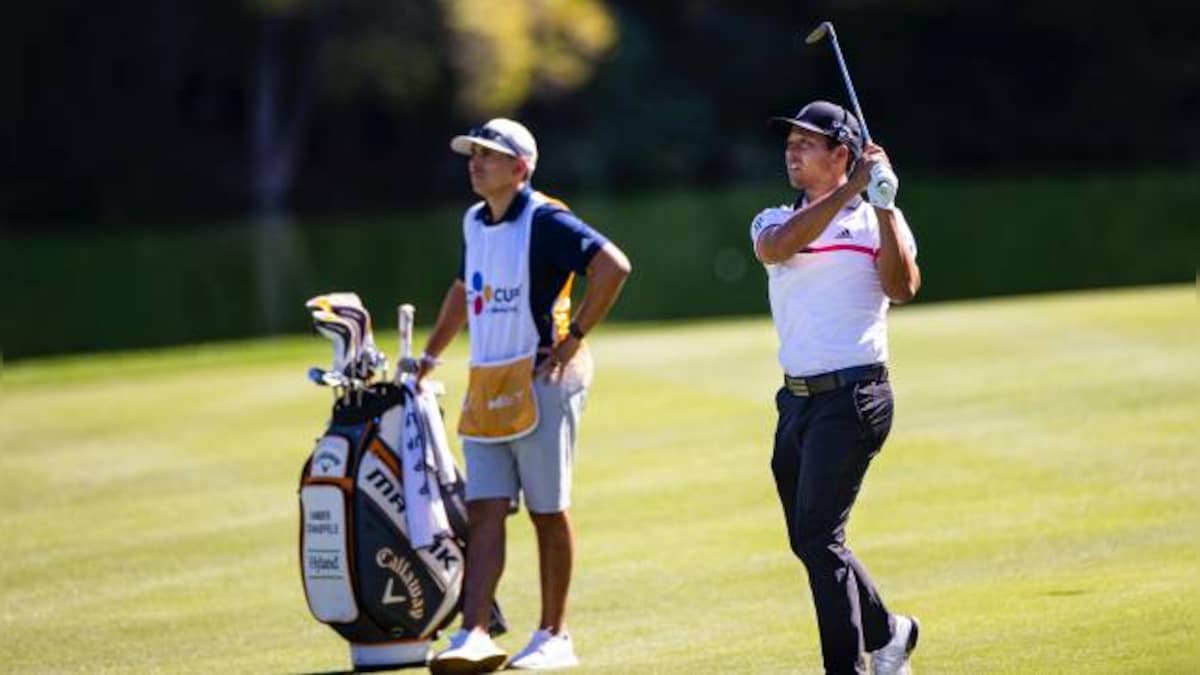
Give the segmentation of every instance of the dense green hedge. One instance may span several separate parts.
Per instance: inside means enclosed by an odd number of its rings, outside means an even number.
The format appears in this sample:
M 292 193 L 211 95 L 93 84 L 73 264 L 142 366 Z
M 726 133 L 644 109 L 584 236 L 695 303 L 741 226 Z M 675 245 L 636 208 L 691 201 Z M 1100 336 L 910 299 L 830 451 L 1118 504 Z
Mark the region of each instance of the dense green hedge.
M 460 244 L 459 207 L 429 212 L 297 224 L 266 247 L 284 269 L 280 293 L 270 309 L 262 307 L 255 251 L 259 239 L 250 225 L 187 231 L 6 238 L 1 250 L 6 306 L 1 346 L 7 359 L 74 351 L 137 347 L 307 329 L 303 300 L 326 290 L 357 290 L 381 324 L 392 325 L 397 302 L 415 302 L 420 323 L 430 323 L 456 267 Z M 925 283 L 919 301 L 1064 289 L 1192 280 L 1197 271 L 1198 227 L 1195 215 L 1200 186 L 1199 173 L 1138 174 L 1027 179 L 905 176 L 900 201 L 918 237 Z M 622 197 L 567 198 L 582 217 L 600 228 L 627 251 L 636 269 L 613 316 L 622 319 L 651 319 L 766 312 L 765 279 L 750 250 L 747 226 L 758 209 L 789 199 L 783 185 L 717 189 L 698 189 Z

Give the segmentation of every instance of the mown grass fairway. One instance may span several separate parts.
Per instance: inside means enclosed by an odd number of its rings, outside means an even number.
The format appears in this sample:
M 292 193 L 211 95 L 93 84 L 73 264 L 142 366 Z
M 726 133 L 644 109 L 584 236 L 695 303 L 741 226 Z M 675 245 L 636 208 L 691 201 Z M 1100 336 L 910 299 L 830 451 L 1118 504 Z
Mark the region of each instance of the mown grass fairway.
M 1180 286 L 901 308 L 892 314 L 893 377 L 898 403 L 893 435 L 871 470 L 851 523 L 850 542 L 879 583 L 892 609 L 918 613 L 925 627 L 914 665 L 923 672 L 1196 672 L 1200 662 L 1200 347 L 1195 288 Z M 315 336 L 115 356 L 79 357 L 6 366 L 3 375 L 0 469 L 0 669 L 16 671 L 299 672 L 342 670 L 349 664 L 344 642 L 307 614 L 297 563 L 296 477 L 324 420 L 329 395 L 304 381 L 307 366 L 327 362 L 328 346 Z M 766 316 L 737 321 L 605 327 L 593 339 L 599 369 L 579 449 L 574 514 L 581 540 L 570 620 L 586 672 L 743 673 L 817 672 L 821 663 L 803 568 L 788 552 L 768 467 L 777 374 L 774 332 Z M 499 594 L 515 630 L 500 643 L 517 650 L 537 621 L 536 560 L 531 529 L 524 514 L 510 521 L 509 558 Z M 462 390 L 464 344 L 459 342 L 441 373 L 449 388 L 448 424 Z

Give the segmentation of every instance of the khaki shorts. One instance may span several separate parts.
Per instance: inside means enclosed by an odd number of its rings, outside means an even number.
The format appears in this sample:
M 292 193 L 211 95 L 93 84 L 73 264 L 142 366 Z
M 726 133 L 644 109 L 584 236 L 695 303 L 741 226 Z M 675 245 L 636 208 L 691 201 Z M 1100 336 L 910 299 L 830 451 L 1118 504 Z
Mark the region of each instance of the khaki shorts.
M 570 505 L 574 448 L 586 397 L 586 388 L 562 383 L 552 384 L 537 378 L 533 384 L 539 407 L 539 423 L 532 433 L 514 440 L 496 443 L 487 443 L 463 439 L 463 452 L 466 462 L 466 501 L 500 498 L 516 501 L 523 491 L 528 510 L 532 513 L 554 513 L 566 510 Z

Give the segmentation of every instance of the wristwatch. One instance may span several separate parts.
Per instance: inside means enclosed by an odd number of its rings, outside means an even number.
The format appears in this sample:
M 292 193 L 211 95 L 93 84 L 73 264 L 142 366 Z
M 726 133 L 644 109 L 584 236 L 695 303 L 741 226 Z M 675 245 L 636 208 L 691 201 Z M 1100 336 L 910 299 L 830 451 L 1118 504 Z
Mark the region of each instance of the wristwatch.
M 573 321 L 569 324 L 568 330 L 569 334 L 579 340 L 584 339 L 585 333 L 582 329 L 577 322 Z

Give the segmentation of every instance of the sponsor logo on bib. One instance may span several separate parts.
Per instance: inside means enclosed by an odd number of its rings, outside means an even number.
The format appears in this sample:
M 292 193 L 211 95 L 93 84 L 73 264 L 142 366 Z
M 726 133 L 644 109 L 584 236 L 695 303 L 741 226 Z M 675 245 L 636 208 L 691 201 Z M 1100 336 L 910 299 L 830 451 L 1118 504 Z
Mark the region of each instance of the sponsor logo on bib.
M 521 298 L 521 286 L 506 287 L 496 286 L 486 283 L 481 273 L 477 271 L 472 274 L 469 286 L 467 290 L 467 302 L 473 313 L 477 316 L 485 312 L 494 313 L 506 313 L 519 311 L 517 303 Z
M 487 410 L 495 410 L 509 408 L 520 404 L 524 397 L 522 391 L 518 391 L 508 394 L 502 394 L 487 400 Z

